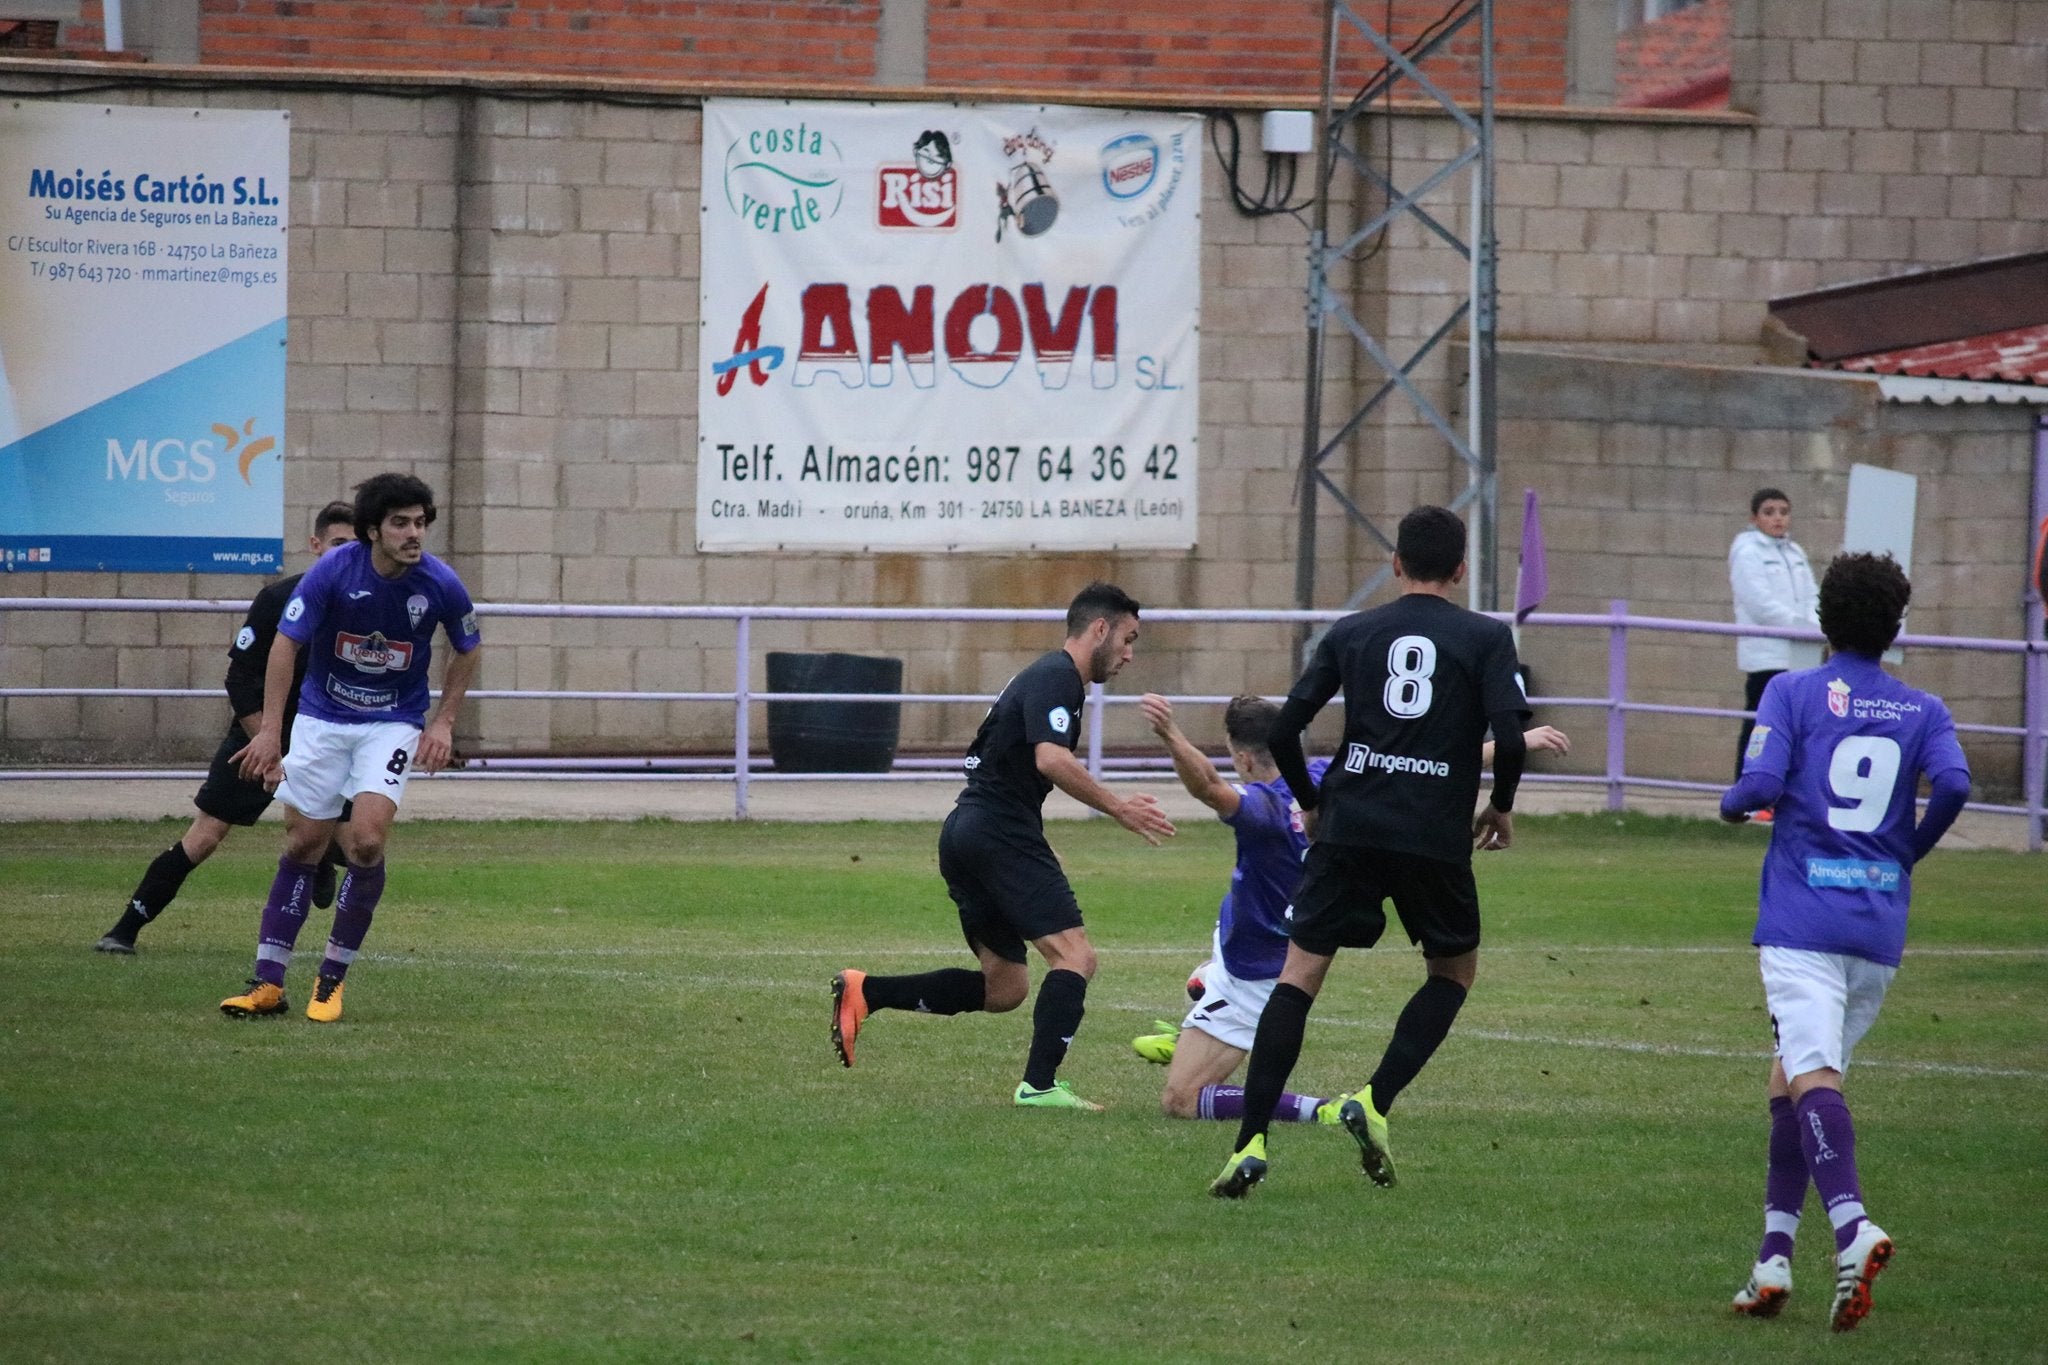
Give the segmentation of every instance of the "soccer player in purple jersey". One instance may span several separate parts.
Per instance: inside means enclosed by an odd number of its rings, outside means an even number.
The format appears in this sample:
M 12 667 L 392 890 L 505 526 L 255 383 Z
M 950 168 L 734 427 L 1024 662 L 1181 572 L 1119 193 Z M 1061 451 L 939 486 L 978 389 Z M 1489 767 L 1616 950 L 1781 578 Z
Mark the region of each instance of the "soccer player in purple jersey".
M 241 778 L 233 759 L 260 726 L 268 654 L 284 608 L 303 575 L 293 575 L 266 586 L 255 595 L 231 646 L 224 687 L 234 715 L 193 802 L 199 813 L 182 836 L 150 863 L 116 923 L 95 944 L 96 952 L 133 956 L 139 933 L 167 909 L 192 871 L 212 856 L 235 826 L 250 827 L 270 805 L 273 794 L 260 783 Z M 315 557 L 353 542 L 353 507 L 337 500 L 317 512 L 309 545 Z M 344 856 L 332 844 L 320 860 L 312 900 L 317 907 L 333 904 L 336 863 Z M 296 707 L 289 701 L 284 719 L 284 739 L 288 742 Z
M 1244 1109 L 1243 1088 L 1225 1084 L 1251 1050 L 1257 1023 L 1284 966 L 1289 936 L 1288 918 L 1309 843 L 1301 815 L 1267 745 L 1281 708 L 1255 695 L 1232 698 L 1224 717 L 1227 747 L 1239 781 L 1228 782 L 1178 728 L 1169 699 L 1146 693 L 1139 707 L 1169 752 L 1182 785 L 1234 830 L 1236 850 L 1231 886 L 1220 906 L 1210 958 L 1189 981 L 1196 1000 L 1177 1033 L 1162 1021 L 1159 1033 L 1132 1041 L 1139 1056 L 1170 1066 L 1160 1105 L 1168 1117 L 1240 1120 Z M 1283 1093 L 1274 1112 L 1275 1120 L 1338 1124 L 1347 1093 L 1328 1098 Z M 1527 750 L 1569 752 L 1566 734 L 1542 725 L 1524 733 Z M 1319 758 L 1308 763 L 1310 780 L 1320 786 L 1329 762 Z M 1491 762 L 1493 745 L 1482 745 L 1482 762 Z
M 1870 1310 L 1870 1283 L 1893 1255 L 1893 1242 L 1865 1211 L 1855 1158 L 1855 1134 L 1841 1085 L 1851 1052 L 1873 1022 L 1903 954 L 1913 866 L 1932 849 L 1966 802 L 1971 777 L 1946 704 L 1885 674 L 1878 660 L 1900 631 L 1911 585 L 1890 555 L 1837 555 L 1819 587 L 1819 617 L 1833 656 L 1820 668 L 1788 672 L 1771 680 L 1762 697 L 1740 781 L 1721 798 L 1722 818 L 1739 823 L 1756 810 L 1775 807 L 1775 825 L 1762 867 L 1759 914 L 1754 935 L 1776 1047 L 1767 1089 L 1771 1117 L 1763 1240 L 1749 1281 L 1732 1301 L 1736 1313 L 1773 1318 L 1791 1292 L 1790 1262 L 1809 1177 L 1819 1192 L 1835 1233 L 1836 1279 L 1830 1326 L 1851 1331 Z M 1916 790 L 1923 774 L 1932 787 L 1926 814 L 1914 825 Z
M 355 491 L 355 543 L 324 555 L 307 573 L 285 608 L 268 661 L 261 728 L 235 758 L 244 777 L 273 785 L 286 810 L 287 844 L 262 915 L 255 971 L 246 991 L 221 1002 L 221 1011 L 234 1018 L 286 1013 L 284 978 L 304 919 L 315 860 L 333 835 L 343 803 L 353 799 L 353 814 L 340 837 L 350 862 L 336 902 L 334 926 L 306 1016 L 321 1023 L 340 1020 L 344 977 L 360 949 L 385 884 L 384 847 L 411 770 L 435 772 L 450 760 L 455 717 L 477 670 L 481 642 L 469 593 L 452 570 L 422 546 L 436 513 L 432 490 L 413 475 L 386 472 L 363 482 Z M 455 651 L 447 669 L 438 708 L 428 720 L 430 643 L 438 625 Z M 301 649 L 308 658 L 289 755 L 281 753 L 282 721 Z

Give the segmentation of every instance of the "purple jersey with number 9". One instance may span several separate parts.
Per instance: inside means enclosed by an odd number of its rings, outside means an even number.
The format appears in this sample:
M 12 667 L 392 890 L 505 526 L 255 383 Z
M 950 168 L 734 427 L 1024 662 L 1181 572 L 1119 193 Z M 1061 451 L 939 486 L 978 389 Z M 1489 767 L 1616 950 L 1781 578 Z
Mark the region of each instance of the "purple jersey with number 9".
M 1763 771 L 1782 778 L 1785 792 L 1776 805 L 1771 841 L 1762 869 L 1755 944 L 1845 954 L 1896 967 L 1901 958 L 1906 932 L 1917 794 L 1921 777 L 1967 767 L 1947 706 L 1938 698 L 1887 675 L 1874 659 L 1839 653 L 1821 668 L 1782 673 L 1767 684 L 1745 756 L 1745 772 Z

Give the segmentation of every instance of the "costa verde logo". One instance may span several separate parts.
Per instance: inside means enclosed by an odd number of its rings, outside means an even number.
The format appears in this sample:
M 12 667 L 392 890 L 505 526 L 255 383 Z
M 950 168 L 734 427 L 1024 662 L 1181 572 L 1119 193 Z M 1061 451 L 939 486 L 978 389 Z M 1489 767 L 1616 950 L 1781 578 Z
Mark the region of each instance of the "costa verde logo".
M 808 230 L 836 216 L 844 200 L 844 159 L 837 142 L 803 122 L 793 126 L 756 128 L 734 139 L 724 158 L 723 183 L 726 201 L 737 218 L 756 231 L 775 234 Z

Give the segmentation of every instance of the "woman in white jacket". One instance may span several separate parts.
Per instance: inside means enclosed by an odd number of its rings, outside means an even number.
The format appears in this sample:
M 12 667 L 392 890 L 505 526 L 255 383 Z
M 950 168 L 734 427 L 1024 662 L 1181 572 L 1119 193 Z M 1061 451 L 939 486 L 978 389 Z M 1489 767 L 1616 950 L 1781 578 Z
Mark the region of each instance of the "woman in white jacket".
M 1788 496 L 1777 488 L 1761 488 L 1751 496 L 1751 527 L 1734 537 L 1727 560 L 1737 625 L 1818 626 L 1816 583 L 1805 551 L 1789 537 L 1791 506 Z M 1774 637 L 1738 637 L 1737 665 L 1745 674 L 1745 709 L 1754 713 L 1769 679 L 1793 667 L 1819 663 L 1811 645 Z M 1753 726 L 1753 719 L 1743 720 L 1736 762 L 1737 781 Z

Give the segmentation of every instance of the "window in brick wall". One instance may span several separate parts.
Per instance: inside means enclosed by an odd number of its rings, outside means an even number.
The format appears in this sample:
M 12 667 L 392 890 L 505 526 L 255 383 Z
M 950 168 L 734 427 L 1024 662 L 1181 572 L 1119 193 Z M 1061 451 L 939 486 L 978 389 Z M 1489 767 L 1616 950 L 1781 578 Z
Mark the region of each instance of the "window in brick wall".
M 1617 0 L 1617 27 L 1624 30 L 1662 18 L 1668 15 L 1701 4 L 1704 0 Z

